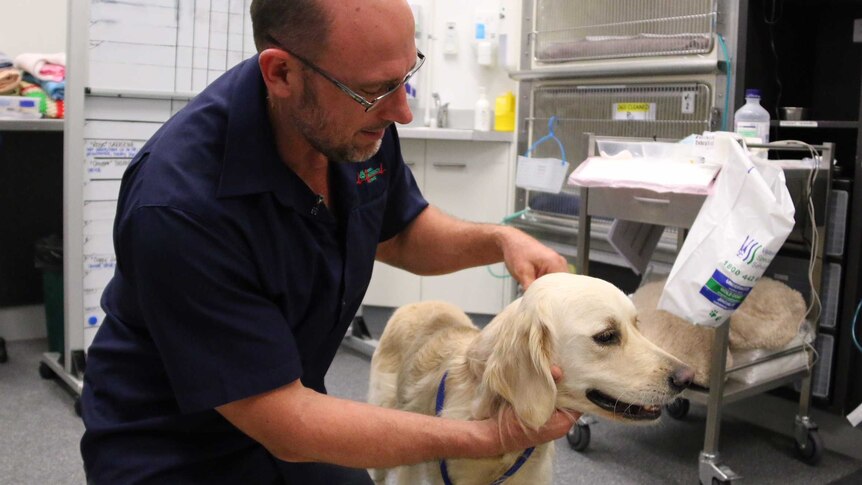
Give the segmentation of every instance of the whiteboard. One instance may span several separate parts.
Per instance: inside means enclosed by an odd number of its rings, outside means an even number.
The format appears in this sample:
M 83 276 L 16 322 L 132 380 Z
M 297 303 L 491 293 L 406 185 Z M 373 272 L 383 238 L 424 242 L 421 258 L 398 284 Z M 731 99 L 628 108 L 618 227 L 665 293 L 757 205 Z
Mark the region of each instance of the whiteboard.
M 172 93 L 199 92 L 217 77 L 239 62 L 255 53 L 249 12 L 250 0 L 133 0 L 122 2 L 111 0 L 92 0 L 90 10 L 88 87 L 94 90 L 153 91 Z
M 105 316 L 100 304 L 102 293 L 113 275 L 116 265 L 113 241 L 113 226 L 122 176 L 129 163 L 145 143 L 167 120 L 188 103 L 188 99 L 238 63 L 256 53 L 249 14 L 250 0 L 69 0 L 69 33 L 67 84 L 67 118 L 64 143 L 64 234 L 66 356 L 73 350 L 88 348 Z M 72 369 L 68 357 L 64 368 Z

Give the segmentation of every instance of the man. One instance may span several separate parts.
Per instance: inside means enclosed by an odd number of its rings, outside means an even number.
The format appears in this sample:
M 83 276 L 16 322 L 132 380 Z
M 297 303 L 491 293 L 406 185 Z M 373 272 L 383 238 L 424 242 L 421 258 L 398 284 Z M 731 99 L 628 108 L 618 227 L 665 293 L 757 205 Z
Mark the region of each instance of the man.
M 462 422 L 390 410 L 325 395 L 324 376 L 367 287 L 375 259 L 421 274 L 436 274 L 503 260 L 523 286 L 545 273 L 566 270 L 564 259 L 516 229 L 457 221 L 425 203 L 402 159 L 393 122 L 411 122 L 402 82 L 423 63 L 414 43 L 412 12 L 403 0 L 255 0 L 250 7 L 259 54 L 226 73 L 161 128 L 139 153 L 124 175 L 114 230 L 117 270 L 102 299 L 107 316 L 90 349 L 82 402 L 86 430 L 81 447 L 90 483 L 368 483 L 367 467 L 386 467 L 447 457 L 488 457 L 561 437 L 571 425 L 570 418 L 558 412 L 539 433 L 525 432 L 510 419 Z

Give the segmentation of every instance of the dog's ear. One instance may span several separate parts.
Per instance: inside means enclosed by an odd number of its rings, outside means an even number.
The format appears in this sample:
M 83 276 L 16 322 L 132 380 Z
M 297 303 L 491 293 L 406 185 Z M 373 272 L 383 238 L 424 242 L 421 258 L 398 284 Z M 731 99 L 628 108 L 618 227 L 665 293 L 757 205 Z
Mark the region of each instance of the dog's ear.
M 555 408 L 556 388 L 551 372 L 554 339 L 551 327 L 546 324 L 548 316 L 538 309 L 538 305 L 521 304 L 519 309 L 508 320 L 500 322 L 500 328 L 494 339 L 483 374 L 477 411 L 482 415 L 493 415 L 504 404 L 500 399 L 508 403 L 522 422 L 529 428 L 537 429 L 549 419 Z

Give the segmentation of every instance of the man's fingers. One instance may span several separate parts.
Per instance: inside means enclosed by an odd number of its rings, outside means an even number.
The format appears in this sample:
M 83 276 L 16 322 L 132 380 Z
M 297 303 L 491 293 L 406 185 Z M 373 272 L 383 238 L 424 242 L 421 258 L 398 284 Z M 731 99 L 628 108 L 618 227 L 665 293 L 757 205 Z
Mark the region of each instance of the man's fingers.
M 563 376 L 563 372 L 561 368 L 557 365 L 552 365 L 551 367 L 551 371 L 552 377 L 555 382 L 559 382 L 560 380 Z
M 575 423 L 580 416 L 580 413 L 572 411 L 562 410 L 556 410 L 544 427 L 545 435 L 550 441 L 564 436 Z

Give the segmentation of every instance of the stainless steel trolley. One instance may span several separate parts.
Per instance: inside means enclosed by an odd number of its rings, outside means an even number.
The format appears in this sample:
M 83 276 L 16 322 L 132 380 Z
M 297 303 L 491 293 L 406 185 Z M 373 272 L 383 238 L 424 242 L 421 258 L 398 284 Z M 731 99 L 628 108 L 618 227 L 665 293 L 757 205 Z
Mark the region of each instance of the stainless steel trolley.
M 810 371 L 814 356 L 811 348 L 804 345 L 784 350 L 732 368 L 726 368 L 726 357 L 729 335 L 729 320 L 717 328 L 711 351 L 711 368 L 708 390 L 686 390 L 682 397 L 666 407 L 668 414 L 678 420 L 687 415 L 690 401 L 707 406 L 706 429 L 703 448 L 699 457 L 699 478 L 702 483 L 726 483 L 741 477 L 720 461 L 719 446 L 719 433 L 723 405 L 802 379 L 799 409 L 794 421 L 796 448 L 800 459 L 811 464 L 818 462 L 822 454 L 823 446 L 817 426 L 809 416 L 812 375 Z M 582 187 L 580 191 L 580 210 L 577 235 L 578 273 L 589 274 L 590 230 L 592 217 L 608 217 L 680 228 L 679 245 L 686 229 L 690 228 L 706 196 L 682 194 L 662 194 L 636 189 L 595 188 L 589 189 Z M 731 373 L 799 352 L 806 352 L 808 367 L 784 372 L 756 384 L 748 384 L 724 379 Z M 589 443 L 589 426 L 593 421 L 588 417 L 582 419 L 573 427 L 568 436 L 570 444 L 577 450 L 584 450 Z M 829 143 L 812 147 L 830 167 L 835 147 Z M 594 155 L 597 137 L 589 136 L 589 154 Z M 826 208 L 816 220 L 817 226 L 825 226 Z M 806 146 L 780 148 L 792 151 L 807 150 Z M 822 254 L 815 254 L 818 276 Z M 768 145 L 749 145 L 750 148 L 776 149 Z M 829 170 L 825 170 L 826 194 L 829 188 Z M 819 278 L 814 278 L 815 291 L 820 291 Z M 613 140 L 630 141 L 635 139 L 612 138 Z M 812 327 L 816 329 L 818 321 L 811 321 Z M 824 230 L 819 230 L 819 239 L 823 238 Z M 809 194 L 805 192 L 803 200 L 807 200 Z

